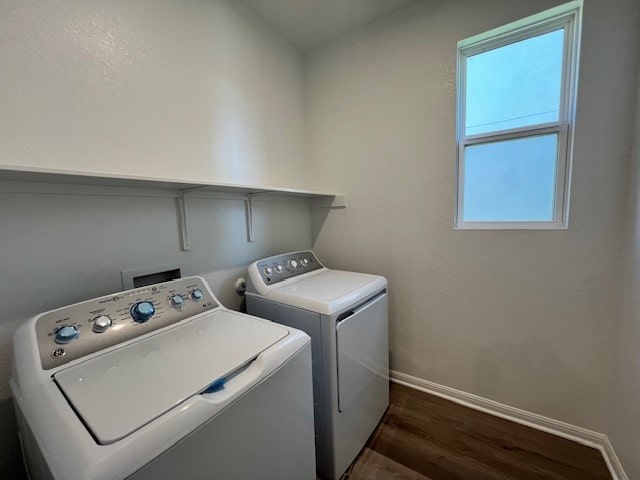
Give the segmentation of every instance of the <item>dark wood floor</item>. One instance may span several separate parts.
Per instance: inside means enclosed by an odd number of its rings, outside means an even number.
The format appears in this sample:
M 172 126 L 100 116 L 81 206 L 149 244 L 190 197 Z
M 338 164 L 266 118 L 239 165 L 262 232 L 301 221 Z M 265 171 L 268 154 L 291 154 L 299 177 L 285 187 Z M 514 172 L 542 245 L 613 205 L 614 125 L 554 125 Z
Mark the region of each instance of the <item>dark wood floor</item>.
M 382 421 L 357 459 L 344 476 L 343 480 L 414 480 L 575 479 L 612 479 L 599 451 L 564 439 L 474 410 L 437 397 L 396 384 L 391 384 L 391 399 L 389 408 Z

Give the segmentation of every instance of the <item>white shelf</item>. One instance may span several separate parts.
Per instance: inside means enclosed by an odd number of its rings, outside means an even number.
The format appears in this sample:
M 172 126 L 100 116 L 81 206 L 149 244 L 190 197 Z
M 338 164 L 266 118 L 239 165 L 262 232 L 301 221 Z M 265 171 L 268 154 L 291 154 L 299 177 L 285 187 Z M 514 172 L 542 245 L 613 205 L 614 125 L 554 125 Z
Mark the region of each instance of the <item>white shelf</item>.
M 258 185 L 235 184 L 197 180 L 180 180 L 132 175 L 124 175 L 108 173 L 90 173 L 59 169 L 29 168 L 10 165 L 0 165 L 0 181 L 27 182 L 61 184 L 122 187 L 185 190 L 198 189 L 198 191 L 207 191 L 242 194 L 256 194 L 267 193 L 314 198 L 323 198 L 328 200 L 332 197 L 339 197 L 343 195 L 332 192 L 325 192 Z
M 194 180 L 178 180 L 163 178 L 154 178 L 131 175 L 119 175 L 108 173 L 97 174 L 57 169 L 31 168 L 9 165 L 0 165 L 0 182 L 14 182 L 22 184 L 36 185 L 37 192 L 41 190 L 40 184 L 53 188 L 71 190 L 70 186 L 80 189 L 80 194 L 87 194 L 87 189 L 82 187 L 92 187 L 91 193 L 98 194 L 96 187 L 109 190 L 112 195 L 131 195 L 132 188 L 141 194 L 145 188 L 148 192 L 160 190 L 169 191 L 177 199 L 182 250 L 190 250 L 188 230 L 188 195 L 203 192 L 215 192 L 240 195 L 244 198 L 246 209 L 247 231 L 247 241 L 253 241 L 252 199 L 257 195 L 274 195 L 310 199 L 310 208 L 346 208 L 346 195 L 337 193 L 254 185 L 222 183 Z

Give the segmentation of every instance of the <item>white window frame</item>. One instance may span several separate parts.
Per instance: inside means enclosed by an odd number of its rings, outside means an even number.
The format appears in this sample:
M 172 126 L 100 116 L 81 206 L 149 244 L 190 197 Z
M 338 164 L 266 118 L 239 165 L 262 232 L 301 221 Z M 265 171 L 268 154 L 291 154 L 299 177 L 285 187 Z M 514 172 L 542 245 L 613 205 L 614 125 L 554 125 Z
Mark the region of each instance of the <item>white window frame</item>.
M 582 0 L 576 0 L 571 2 L 461 41 L 457 43 L 456 124 L 456 137 L 457 147 L 455 213 L 454 229 L 564 229 L 568 228 L 569 198 L 579 62 L 579 52 L 582 9 Z M 559 121 L 494 131 L 467 136 L 465 132 L 466 76 L 466 61 L 467 57 L 552 31 L 561 28 L 565 29 Z M 480 221 L 464 221 L 464 147 L 500 141 L 538 136 L 551 133 L 558 134 L 557 161 L 553 219 L 549 221 L 498 221 L 494 222 Z

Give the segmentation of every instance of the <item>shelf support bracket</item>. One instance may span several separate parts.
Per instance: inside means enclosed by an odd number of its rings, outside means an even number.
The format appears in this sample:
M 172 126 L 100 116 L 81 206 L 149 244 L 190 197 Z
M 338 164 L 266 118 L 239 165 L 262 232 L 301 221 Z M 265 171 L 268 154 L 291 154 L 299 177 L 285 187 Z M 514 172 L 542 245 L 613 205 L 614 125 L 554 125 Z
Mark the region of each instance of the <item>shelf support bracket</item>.
M 181 249 L 184 251 L 189 251 L 190 247 L 188 223 L 188 210 L 187 193 L 205 187 L 204 185 L 183 189 L 177 191 L 178 217 L 180 229 Z
M 246 219 L 247 237 L 247 242 L 253 242 L 254 238 L 253 229 L 252 201 L 252 199 L 255 194 L 247 194 L 245 198 Z
M 187 192 L 183 190 L 179 190 L 177 196 L 180 231 L 181 244 L 181 248 L 184 252 L 190 250 L 190 246 L 188 234 L 188 228 L 187 217 L 188 205 L 186 195 Z

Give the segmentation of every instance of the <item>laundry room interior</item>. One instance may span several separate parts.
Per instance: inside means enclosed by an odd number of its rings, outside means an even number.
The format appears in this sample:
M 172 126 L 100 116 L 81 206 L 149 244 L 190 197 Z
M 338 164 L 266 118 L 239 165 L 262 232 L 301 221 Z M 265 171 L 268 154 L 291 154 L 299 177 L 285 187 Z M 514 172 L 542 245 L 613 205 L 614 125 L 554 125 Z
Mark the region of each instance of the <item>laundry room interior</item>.
M 0 299 L 0 479 L 26 479 L 10 382 L 15 368 L 13 334 L 28 320 L 47 311 L 127 290 L 123 279 L 133 273 L 179 269 L 181 277 L 202 276 L 225 309 L 245 312 L 247 299 L 237 292 L 238 279 L 247 280 L 251 263 L 290 252 L 312 252 L 325 268 L 385 277 L 388 300 L 388 375 L 391 385 L 387 425 L 391 429 L 411 403 L 463 413 L 442 427 L 438 416 L 404 418 L 425 428 L 419 434 L 377 429 L 358 458 L 368 465 L 345 471 L 344 479 L 583 478 L 640 479 L 640 3 L 636 0 L 589 0 L 569 2 L 581 13 L 573 111 L 569 107 L 569 154 L 559 223 L 549 227 L 465 227 L 457 216 L 460 137 L 458 128 L 459 42 L 568 4 L 565 0 L 258 0 L 54 1 L 0 0 Z M 479 423 L 500 419 L 532 440 L 533 456 L 508 457 L 455 438 L 480 411 Z M 574 444 L 595 452 L 605 476 L 594 473 L 590 457 L 583 459 Z M 557 437 L 568 451 L 548 458 L 544 444 Z M 480 436 L 479 443 L 520 453 L 525 449 Z

